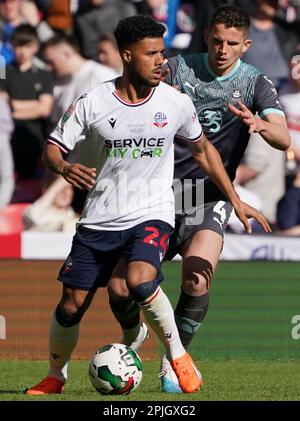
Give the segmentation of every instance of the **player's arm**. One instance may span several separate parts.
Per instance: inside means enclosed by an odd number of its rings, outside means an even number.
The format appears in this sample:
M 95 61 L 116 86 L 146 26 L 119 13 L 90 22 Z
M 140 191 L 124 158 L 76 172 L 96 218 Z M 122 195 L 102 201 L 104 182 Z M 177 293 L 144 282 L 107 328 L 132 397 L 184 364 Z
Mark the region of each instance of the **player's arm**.
M 90 168 L 78 163 L 70 163 L 65 160 L 65 156 L 73 149 L 77 143 L 84 140 L 87 134 L 89 124 L 88 120 L 89 100 L 85 94 L 78 99 L 74 101 L 59 121 L 57 126 L 50 135 L 46 144 L 43 155 L 45 163 L 51 171 L 63 176 L 67 182 L 80 189 L 90 189 L 95 185 L 96 168 Z
M 259 133 L 268 144 L 273 147 L 277 149 L 285 151 L 289 148 L 291 141 L 286 122 L 285 116 L 273 113 L 269 113 L 262 118 L 253 114 L 246 106 L 246 105 L 239 101 L 238 104 L 240 108 L 239 109 L 232 104 L 228 104 L 228 109 L 232 112 L 244 122 L 249 128 L 249 133 Z
M 253 100 L 250 111 L 240 100 L 237 107 L 232 104 L 228 106 L 229 110 L 242 120 L 249 128 L 249 132 L 251 133 L 255 132 L 260 134 L 265 141 L 271 146 L 280 150 L 287 150 L 289 147 L 291 142 L 290 138 L 284 113 L 281 107 L 277 91 L 272 82 L 267 76 L 260 74 L 255 80 Z M 258 115 L 253 114 L 258 113 Z
M 44 161 L 48 168 L 52 171 L 63 176 L 67 182 L 80 189 L 81 190 L 87 189 L 91 189 L 95 185 L 96 169 L 94 168 L 90 168 L 78 163 L 72 163 L 67 162 L 64 158 L 63 153 L 59 147 L 53 144 L 49 143 L 45 145 L 44 154 Z
M 195 142 L 188 142 L 188 145 L 195 160 L 199 167 L 203 169 L 206 173 L 224 194 L 233 206 L 237 216 L 243 224 L 247 232 L 251 233 L 251 227 L 247 218 L 255 218 L 257 221 L 263 228 L 267 232 L 271 232 L 271 229 L 268 223 L 261 213 L 247 204 L 241 201 L 233 186 L 233 185 L 223 165 L 220 155 L 216 149 L 207 139 L 203 134 L 201 139 Z

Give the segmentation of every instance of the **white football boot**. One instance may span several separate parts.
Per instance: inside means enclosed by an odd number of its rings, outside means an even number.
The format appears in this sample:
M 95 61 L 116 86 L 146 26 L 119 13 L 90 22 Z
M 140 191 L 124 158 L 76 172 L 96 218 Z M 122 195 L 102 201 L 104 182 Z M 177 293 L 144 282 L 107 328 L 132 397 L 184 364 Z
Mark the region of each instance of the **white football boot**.
M 145 341 L 149 336 L 148 332 L 148 328 L 145 322 L 141 322 L 143 323 L 140 323 L 140 328 L 139 333 L 135 340 L 129 345 L 128 344 L 129 348 L 130 348 L 135 351 L 138 352 L 140 347 Z

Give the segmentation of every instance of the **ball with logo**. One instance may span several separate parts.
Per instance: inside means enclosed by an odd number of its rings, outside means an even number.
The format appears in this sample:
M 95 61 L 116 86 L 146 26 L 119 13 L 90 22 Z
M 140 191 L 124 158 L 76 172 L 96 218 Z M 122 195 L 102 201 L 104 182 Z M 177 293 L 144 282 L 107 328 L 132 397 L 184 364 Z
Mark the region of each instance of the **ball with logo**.
M 89 370 L 89 377 L 92 385 L 98 392 L 104 395 L 115 395 L 128 394 L 138 387 L 142 379 L 142 363 L 140 358 L 136 352 L 122 344 L 114 343 L 105 346 L 97 350 L 90 361 Z

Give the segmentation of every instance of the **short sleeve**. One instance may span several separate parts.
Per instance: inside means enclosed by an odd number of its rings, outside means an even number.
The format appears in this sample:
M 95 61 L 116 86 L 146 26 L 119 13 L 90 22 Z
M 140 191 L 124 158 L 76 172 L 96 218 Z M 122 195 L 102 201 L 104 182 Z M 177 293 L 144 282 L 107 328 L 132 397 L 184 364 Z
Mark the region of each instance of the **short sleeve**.
M 57 125 L 50 135 L 48 139 L 48 143 L 53 144 L 59 147 L 63 153 L 68 153 L 73 150 L 76 144 L 85 138 L 86 133 L 88 128 L 88 118 L 90 105 L 86 93 L 72 103 L 67 110 L 60 119 Z
M 188 141 L 194 142 L 199 140 L 202 136 L 202 128 L 197 115 L 196 110 L 191 100 L 187 95 L 182 93 L 178 93 L 180 96 L 180 108 L 181 126 L 177 132 L 175 137 L 182 138 Z
M 254 111 L 258 113 L 261 118 L 262 118 L 268 114 L 275 113 L 284 116 L 284 113 L 280 104 L 278 94 L 276 89 L 271 80 L 265 75 L 261 74 L 257 78 L 255 85 L 254 92 L 254 99 L 253 103 Z
M 47 71 L 43 71 L 42 78 L 42 88 L 40 92 L 40 94 L 48 94 L 52 95 L 53 93 L 53 77 L 51 73 Z
M 6 91 L 8 90 L 7 83 L 7 79 L 0 79 L 0 91 L 8 92 Z

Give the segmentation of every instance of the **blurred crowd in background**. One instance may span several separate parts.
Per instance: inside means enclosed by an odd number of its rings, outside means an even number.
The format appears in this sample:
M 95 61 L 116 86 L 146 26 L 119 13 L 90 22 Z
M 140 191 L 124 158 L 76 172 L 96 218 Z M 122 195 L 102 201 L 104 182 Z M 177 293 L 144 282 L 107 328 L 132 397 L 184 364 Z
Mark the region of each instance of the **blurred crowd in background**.
M 181 53 L 194 53 L 206 50 L 203 34 L 214 8 L 226 4 L 237 4 L 244 8 L 251 17 L 250 37 L 254 42 L 242 59 L 257 67 L 271 78 L 279 92 L 281 104 L 286 114 L 293 145 L 286 154 L 270 147 L 256 134 L 252 135 L 242 163 L 238 169 L 235 183 L 241 197 L 259 209 L 273 226 L 274 231 L 289 235 L 300 235 L 300 0 L 242 0 L 238 1 L 204 0 L 0 0 L 0 228 L 0 232 L 6 232 L 8 228 L 2 216 L 22 209 L 22 222 L 24 229 L 50 231 L 73 231 L 85 197 L 79 191 L 75 191 L 61 178 L 49 174 L 42 161 L 42 150 L 46 138 L 73 100 L 100 82 L 116 76 L 122 72 L 122 64 L 113 35 L 114 28 L 120 19 L 139 13 L 149 15 L 166 25 L 166 57 Z M 90 166 L 94 164 L 82 148 L 80 154 L 82 163 Z M 240 232 L 240 227 L 233 219 L 228 230 Z M 69 159 L 76 160 L 76 150 Z

